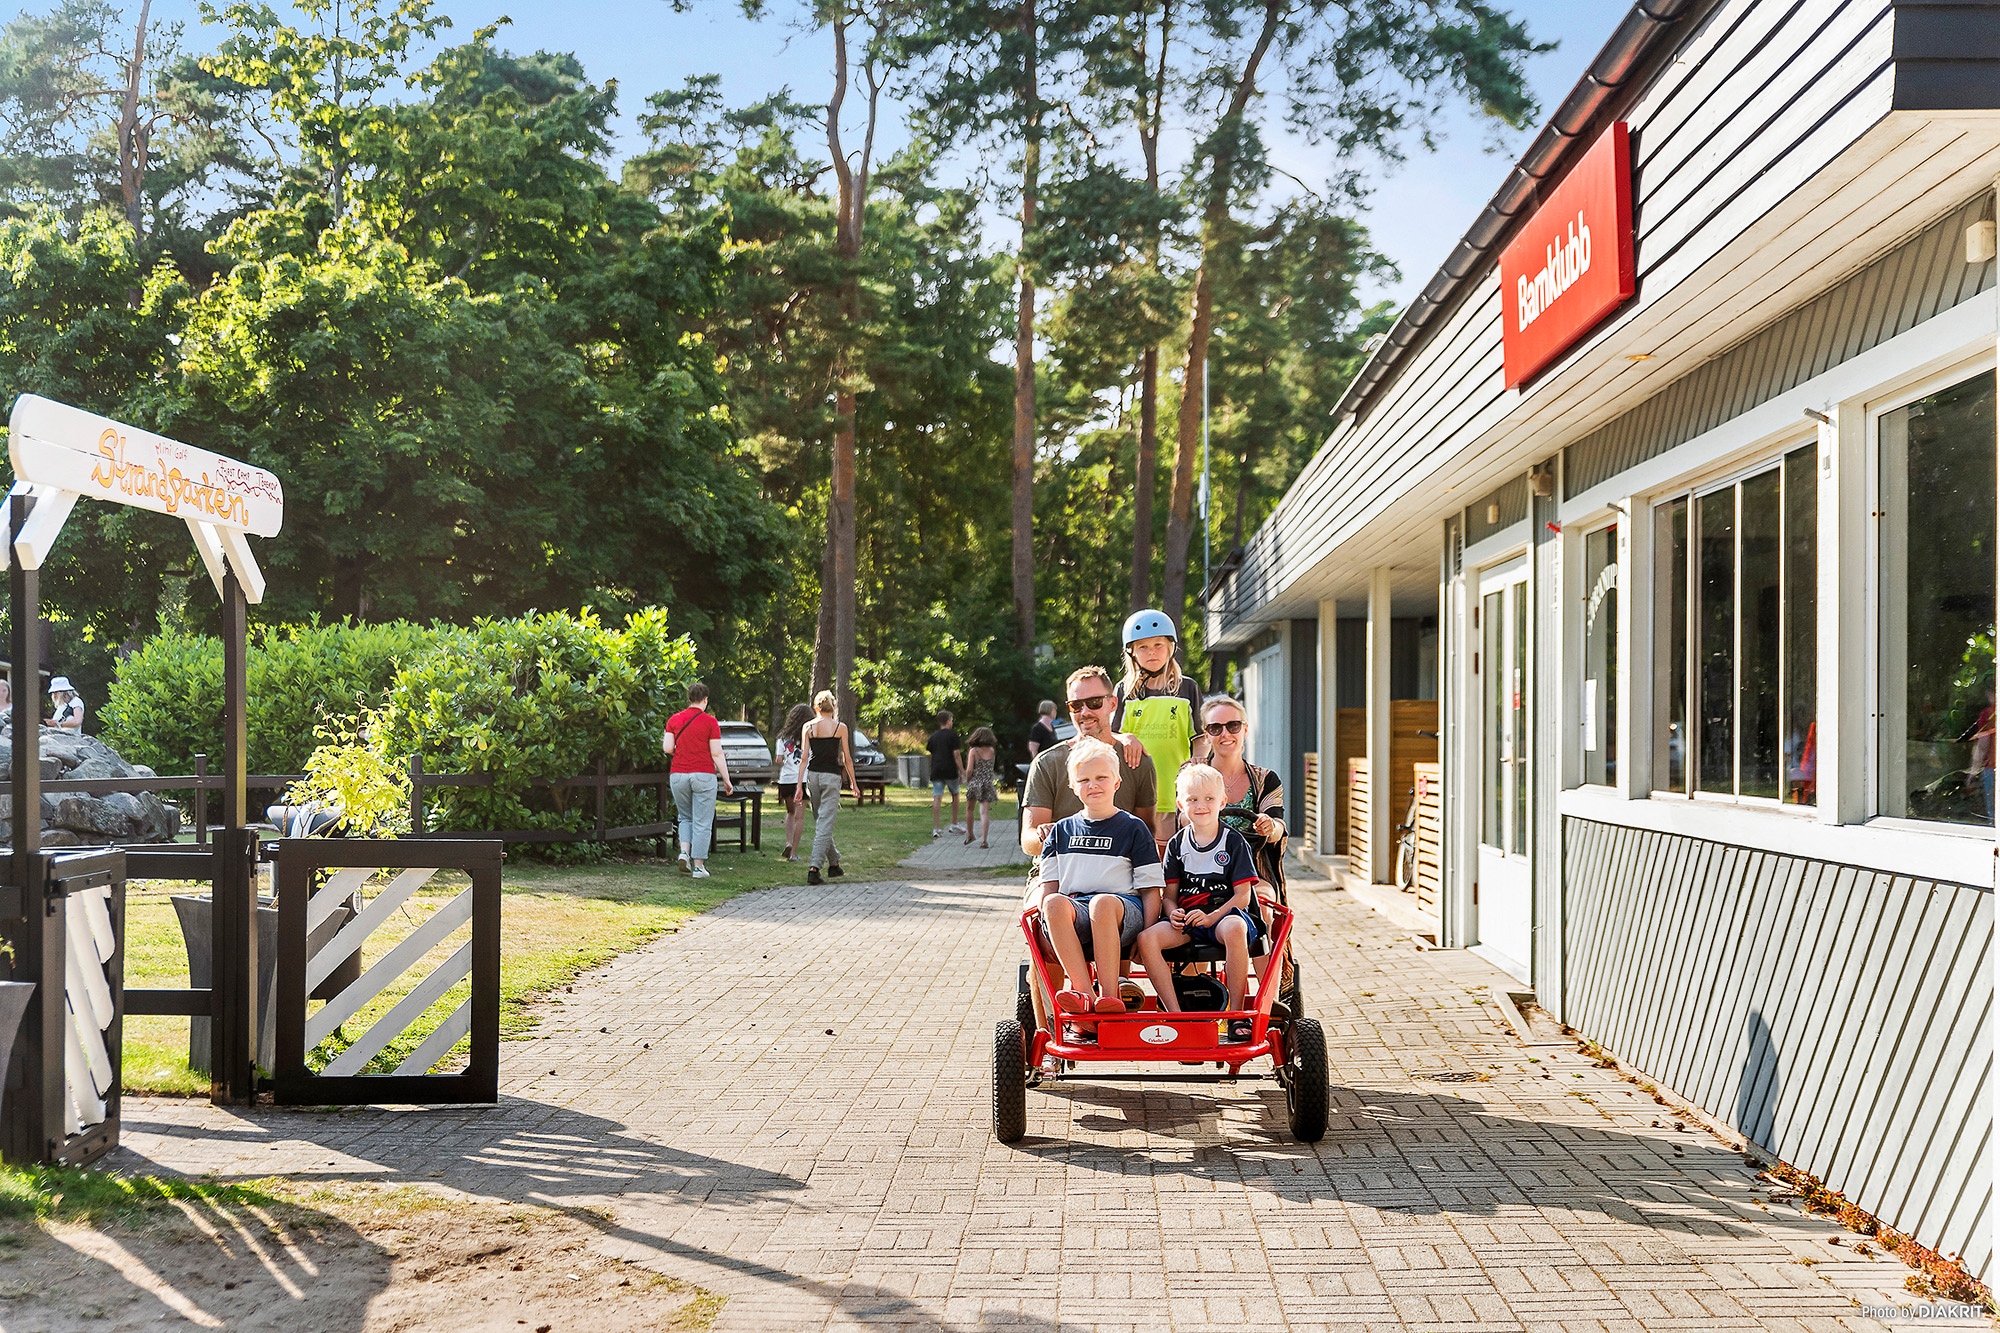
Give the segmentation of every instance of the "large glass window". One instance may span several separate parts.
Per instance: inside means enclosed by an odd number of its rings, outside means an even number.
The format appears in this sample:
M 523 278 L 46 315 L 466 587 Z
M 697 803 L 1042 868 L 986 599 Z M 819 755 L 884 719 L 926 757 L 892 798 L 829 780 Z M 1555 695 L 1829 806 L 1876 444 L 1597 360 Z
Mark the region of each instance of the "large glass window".
M 1610 785 L 1617 782 L 1618 528 L 1615 524 L 1584 536 L 1583 680 L 1580 700 L 1584 783 Z
M 1717 489 L 1665 502 L 1655 508 L 1655 575 L 1656 789 L 1812 803 L 1815 798 L 1812 778 L 1817 681 L 1816 658 L 1817 514 L 1814 448 L 1809 445 L 1789 452 L 1777 465 Z
M 1879 810 L 1884 814 L 1969 824 L 1994 822 L 1994 656 L 1996 529 L 1995 380 L 1987 373 L 1882 416 L 1881 664 Z

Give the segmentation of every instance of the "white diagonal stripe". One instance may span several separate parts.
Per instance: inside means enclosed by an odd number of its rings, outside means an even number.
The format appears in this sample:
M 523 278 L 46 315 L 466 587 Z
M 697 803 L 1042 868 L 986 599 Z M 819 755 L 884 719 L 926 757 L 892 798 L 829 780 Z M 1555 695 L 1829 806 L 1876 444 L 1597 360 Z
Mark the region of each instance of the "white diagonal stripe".
M 403 871 L 353 919 L 348 922 L 308 963 L 306 989 L 309 994 L 345 960 L 360 949 L 368 936 L 436 873 L 435 868 L 414 868 Z
M 69 993 L 71 1007 L 100 1031 L 109 1026 L 114 1016 L 112 997 L 102 966 L 97 960 L 87 926 L 78 915 L 70 915 L 65 924 L 65 989 Z
M 108 963 L 116 952 L 117 944 L 109 910 L 110 886 L 100 886 L 70 897 L 71 904 L 81 904 L 83 916 L 87 922 L 99 964 Z
M 395 1075 L 422 1075 L 446 1055 L 469 1030 L 471 1018 L 470 1011 L 471 1001 L 469 997 L 408 1056 L 394 1070 Z
M 66 1134 L 74 1134 L 103 1121 L 106 1113 L 105 1104 L 95 1095 L 86 1054 L 79 1039 L 78 1026 L 72 1014 L 64 1024 L 65 1040 L 65 1094 L 63 1098 Z
M 373 868 L 345 868 L 332 873 L 320 890 L 310 897 L 307 918 L 307 931 L 315 930 L 335 908 L 344 902 L 377 871 Z
M 469 886 L 397 945 L 393 949 L 306 1021 L 305 1048 L 310 1051 L 457 927 L 471 919 L 473 891 Z M 307 987 L 318 984 L 310 980 Z
M 372 1057 L 404 1032 L 450 988 L 471 973 L 472 945 L 468 939 L 454 954 L 414 988 L 385 1015 L 374 1023 L 361 1037 L 327 1065 L 323 1072 L 326 1076 L 344 1076 L 359 1073 Z
M 113 1085 L 113 1071 L 102 1030 L 92 1025 L 88 1016 L 79 1012 L 73 1004 L 66 1005 L 65 1020 L 74 1030 L 74 1040 L 83 1059 L 88 1077 L 88 1087 L 100 1098 L 108 1095 Z

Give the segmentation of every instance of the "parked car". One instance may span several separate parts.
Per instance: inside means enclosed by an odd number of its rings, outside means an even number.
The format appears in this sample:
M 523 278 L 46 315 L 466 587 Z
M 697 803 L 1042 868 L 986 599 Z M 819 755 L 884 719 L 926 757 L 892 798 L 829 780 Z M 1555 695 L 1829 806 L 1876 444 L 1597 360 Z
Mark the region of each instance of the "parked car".
M 732 782 L 768 784 L 776 781 L 777 769 L 770 746 L 757 727 L 753 723 L 725 720 L 720 722 L 721 739 Z
M 887 757 L 866 733 L 857 728 L 852 733 L 853 745 L 852 754 L 856 778 L 860 780 L 873 780 L 887 783 L 893 779 L 893 766 Z

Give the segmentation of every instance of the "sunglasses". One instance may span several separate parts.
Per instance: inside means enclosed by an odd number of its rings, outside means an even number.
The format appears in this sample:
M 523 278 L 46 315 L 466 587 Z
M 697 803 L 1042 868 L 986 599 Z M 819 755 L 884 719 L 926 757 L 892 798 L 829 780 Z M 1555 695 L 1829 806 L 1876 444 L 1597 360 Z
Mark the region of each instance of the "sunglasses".
M 1244 723 L 1241 719 L 1224 722 L 1212 722 L 1205 725 L 1204 730 L 1209 736 L 1220 736 L 1224 734 L 1235 735 L 1242 731 Z
M 1072 714 L 1100 709 L 1110 702 L 1111 695 L 1100 694 L 1086 698 L 1068 700 L 1068 709 Z

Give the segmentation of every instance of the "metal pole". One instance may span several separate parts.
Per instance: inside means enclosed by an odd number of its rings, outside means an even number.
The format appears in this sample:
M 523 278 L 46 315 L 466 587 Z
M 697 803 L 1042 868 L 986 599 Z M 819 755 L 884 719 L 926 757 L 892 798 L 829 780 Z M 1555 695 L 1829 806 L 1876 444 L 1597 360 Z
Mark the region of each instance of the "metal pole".
M 225 571 L 223 594 L 224 689 L 223 826 L 215 834 L 213 933 L 211 1103 L 219 1105 L 248 1105 L 254 1100 L 257 1042 L 257 915 L 254 834 L 247 830 L 247 599 L 233 569 Z

